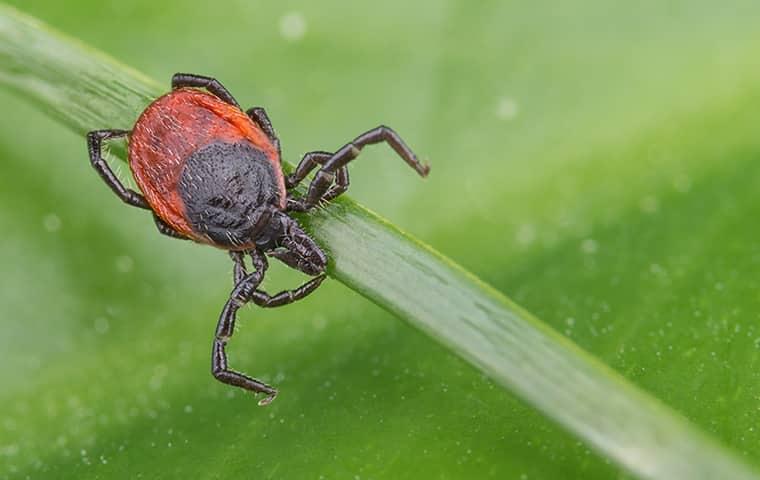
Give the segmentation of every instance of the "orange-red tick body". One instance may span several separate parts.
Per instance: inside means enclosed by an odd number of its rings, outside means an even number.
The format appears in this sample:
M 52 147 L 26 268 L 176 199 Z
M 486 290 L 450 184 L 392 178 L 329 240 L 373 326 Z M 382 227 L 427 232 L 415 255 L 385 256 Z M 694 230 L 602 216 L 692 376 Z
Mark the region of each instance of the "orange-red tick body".
M 264 132 L 238 107 L 225 102 L 210 94 L 193 88 L 180 88 L 158 98 L 141 114 L 129 137 L 129 164 L 137 184 L 153 211 L 176 231 L 197 241 L 214 245 L 219 244 L 193 226 L 188 217 L 187 192 L 183 195 L 180 183 L 183 174 L 192 177 L 192 172 L 188 172 L 187 159 L 203 148 L 215 143 L 235 144 L 248 143 L 254 148 L 262 152 L 271 165 L 271 172 L 276 182 L 277 207 L 285 208 L 286 194 L 278 149 Z M 252 248 L 252 243 L 237 245 L 235 249 Z

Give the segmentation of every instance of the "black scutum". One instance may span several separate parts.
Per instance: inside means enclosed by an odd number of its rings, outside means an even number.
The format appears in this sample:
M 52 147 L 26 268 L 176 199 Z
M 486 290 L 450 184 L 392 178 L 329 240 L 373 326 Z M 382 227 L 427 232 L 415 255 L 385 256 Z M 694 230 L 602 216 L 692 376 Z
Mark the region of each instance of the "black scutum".
M 279 203 L 279 192 L 276 175 L 272 164 L 263 152 L 247 141 L 237 143 L 215 142 L 200 148 L 187 158 L 181 174 L 178 190 L 185 204 L 187 217 L 196 232 L 206 236 L 217 244 L 224 246 L 235 246 L 250 242 L 254 224 L 252 220 L 254 210 L 261 205 Z

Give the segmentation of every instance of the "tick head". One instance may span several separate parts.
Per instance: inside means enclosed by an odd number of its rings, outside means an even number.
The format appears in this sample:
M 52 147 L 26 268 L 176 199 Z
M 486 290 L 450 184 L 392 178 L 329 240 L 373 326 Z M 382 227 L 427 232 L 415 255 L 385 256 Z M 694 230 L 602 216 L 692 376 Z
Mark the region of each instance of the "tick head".
M 258 247 L 267 252 L 269 256 L 276 258 L 291 267 L 309 275 L 318 275 L 325 272 L 327 261 L 327 256 L 311 237 L 306 234 L 296 220 L 290 217 L 283 212 L 275 210 L 271 212 L 271 216 L 267 224 L 258 234 L 255 240 Z

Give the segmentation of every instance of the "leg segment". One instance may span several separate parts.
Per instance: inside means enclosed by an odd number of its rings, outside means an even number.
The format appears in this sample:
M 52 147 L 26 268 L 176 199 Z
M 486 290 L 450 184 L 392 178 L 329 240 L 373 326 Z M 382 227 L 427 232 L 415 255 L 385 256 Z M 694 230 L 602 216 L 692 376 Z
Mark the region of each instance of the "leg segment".
M 193 74 L 177 73 L 172 76 L 172 89 L 176 89 L 186 87 L 204 88 L 222 100 L 239 108 L 239 104 L 226 88 L 215 78 Z
M 332 153 L 321 151 L 315 151 L 306 153 L 292 174 L 287 176 L 285 180 L 286 184 L 286 188 L 290 189 L 297 185 L 314 169 L 318 166 L 322 165 L 334 155 Z M 335 198 L 346 191 L 350 185 L 347 165 L 336 170 L 335 183 L 319 200 L 326 202 Z M 288 203 L 299 202 L 291 197 Z
M 255 273 L 261 276 L 259 283 L 263 281 L 263 277 L 268 267 L 268 262 L 266 256 L 255 250 L 250 252 L 236 251 L 230 251 L 229 254 L 234 263 L 233 276 L 234 282 L 236 286 L 239 285 L 242 280 L 249 275 L 244 261 L 246 253 L 250 255 Z M 245 301 L 249 298 L 245 297 Z
M 246 111 L 246 113 L 249 117 L 255 123 L 266 133 L 268 137 L 276 146 L 279 153 L 280 149 L 280 143 L 269 118 L 264 108 L 260 107 L 253 107 Z
M 246 276 L 242 262 L 242 255 L 236 252 L 231 255 L 235 263 L 235 278 L 242 277 L 236 284 L 221 314 L 217 325 L 212 352 L 212 374 L 218 380 L 224 383 L 235 386 L 257 393 L 266 393 L 266 397 L 259 401 L 259 405 L 266 405 L 272 402 L 277 394 L 277 390 L 262 382 L 237 371 L 230 369 L 226 352 L 226 345 L 234 332 L 237 310 L 247 303 L 252 293 L 263 279 L 266 267 L 258 269 L 253 273 Z M 255 255 L 261 259 L 264 255 Z
M 282 306 L 292 303 L 305 297 L 317 289 L 327 276 L 323 274 L 307 282 L 294 290 L 288 290 L 282 291 L 274 295 L 270 295 L 261 290 L 254 290 L 251 299 L 256 305 L 265 308 L 270 308 Z
M 230 369 L 226 352 L 226 346 L 234 331 L 237 311 L 250 300 L 262 307 L 273 307 L 285 305 L 303 298 L 316 289 L 324 279 L 324 275 L 315 278 L 294 290 L 284 291 L 272 296 L 257 288 L 261 283 L 268 267 L 268 263 L 264 254 L 256 250 L 249 252 L 255 272 L 247 274 L 244 260 L 245 252 L 229 252 L 234 264 L 234 272 L 235 286 L 221 314 L 217 325 L 212 352 L 212 373 L 216 379 L 224 383 L 235 386 L 257 393 L 263 393 L 268 396 L 259 401 L 259 405 L 267 405 L 273 401 L 278 393 L 276 389 L 258 380 L 239 372 Z
M 326 277 L 323 273 L 295 289 L 282 291 L 272 296 L 263 290 L 253 289 L 247 298 L 260 307 L 269 308 L 286 305 L 301 299 L 316 290 Z M 243 252 L 229 252 L 234 264 L 233 277 L 236 285 L 240 283 L 248 274 L 245 265 Z M 252 252 L 251 257 L 257 272 L 262 271 L 262 276 L 268 267 L 268 263 L 265 256 L 257 253 Z M 274 257 L 280 259 L 279 255 Z
M 129 132 L 124 130 L 99 130 L 88 132 L 87 137 L 88 147 L 90 159 L 92 165 L 106 183 L 121 200 L 127 204 L 137 207 L 150 210 L 150 207 L 143 196 L 133 190 L 126 188 L 120 181 L 103 158 L 101 153 L 102 143 L 105 140 L 126 136 Z
M 225 349 L 227 343 L 215 338 L 212 355 L 212 372 L 215 378 L 223 383 L 230 385 L 235 386 L 257 393 L 263 393 L 268 395 L 257 403 L 261 406 L 265 406 L 269 404 L 276 398 L 278 391 L 274 388 L 260 381 L 239 372 L 229 369 L 227 355 Z
M 187 237 L 180 233 L 176 231 L 159 217 L 154 213 L 154 221 L 156 225 L 159 232 L 167 236 L 180 239 L 187 240 Z
M 247 274 L 247 271 L 244 262 L 244 252 L 236 251 L 230 251 L 229 254 L 232 259 L 234 263 L 233 272 L 233 280 L 235 285 L 239 284 Z
M 352 160 L 356 158 L 365 146 L 383 142 L 389 144 L 398 155 L 421 176 L 425 177 L 429 171 L 429 166 L 421 163 L 416 156 L 395 131 L 385 126 L 379 126 L 360 135 L 333 154 L 329 159 L 325 160 L 321 168 L 314 177 L 305 196 L 298 199 L 291 200 L 288 205 L 288 210 L 306 211 L 318 204 L 320 200 L 324 199 L 331 186 L 337 181 L 336 174 L 340 169 L 344 167 Z

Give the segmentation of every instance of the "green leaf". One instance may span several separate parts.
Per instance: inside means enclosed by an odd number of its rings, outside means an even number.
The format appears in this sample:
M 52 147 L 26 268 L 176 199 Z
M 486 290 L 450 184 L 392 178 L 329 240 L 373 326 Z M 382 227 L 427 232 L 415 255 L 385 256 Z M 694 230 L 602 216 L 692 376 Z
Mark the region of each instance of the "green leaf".
M 607 477 L 616 472 L 531 411 L 502 394 L 458 360 L 338 286 L 325 286 L 318 297 L 281 311 L 256 312 L 256 326 L 243 329 L 232 342 L 234 364 L 281 386 L 283 394 L 268 410 L 257 409 L 249 397 L 215 384 L 205 372 L 213 320 L 229 287 L 220 254 L 157 236 L 144 213 L 129 211 L 110 196 L 86 164 L 82 139 L 56 133 L 58 122 L 81 134 L 95 128 L 128 128 L 146 104 L 167 88 L 5 6 L 0 8 L 0 79 L 55 119 L 47 122 L 11 99 L 0 147 L 9 172 L 0 178 L 4 274 L 0 301 L 12 314 L 0 336 L 10 361 L 0 369 L 6 413 L 0 433 L 0 452 L 13 476 L 96 477 L 152 475 L 218 477 L 398 477 Z M 670 110 L 653 111 L 602 88 L 620 72 L 589 80 L 583 68 L 559 64 L 564 88 L 594 91 L 594 97 L 562 97 L 529 87 L 535 76 L 511 77 L 512 90 L 535 102 L 532 113 L 504 93 L 489 98 L 489 79 L 471 78 L 468 70 L 489 67 L 489 47 L 474 57 L 466 44 L 450 44 L 438 66 L 438 101 L 431 107 L 427 136 L 439 183 L 416 185 L 397 160 L 393 174 L 374 166 L 378 186 L 364 179 L 377 199 L 397 197 L 399 217 L 406 186 L 420 190 L 419 202 L 405 218 L 467 262 L 580 343 L 741 451 L 752 449 L 752 365 L 756 356 L 755 329 L 743 316 L 753 308 L 754 231 L 742 228 L 752 212 L 755 92 L 730 80 L 756 70 L 738 46 L 745 37 L 730 33 L 722 41 L 734 47 L 720 72 L 670 97 L 640 86 L 635 93 L 648 102 L 667 99 Z M 344 199 L 302 221 L 330 254 L 332 276 L 432 337 L 634 475 L 649 478 L 755 478 L 727 449 L 473 276 L 352 201 Z M 350 39 L 320 31 L 295 55 L 332 62 L 324 74 L 350 67 L 352 80 L 383 91 L 382 75 L 398 58 L 383 55 L 388 36 L 357 36 L 356 57 L 372 52 L 374 64 L 352 56 Z M 308 119 L 310 111 L 347 113 L 317 133 L 349 127 L 357 104 L 384 106 L 362 96 L 323 106 L 310 97 L 335 79 L 317 75 L 300 94 L 292 83 L 285 103 L 276 91 L 263 94 L 293 116 Z M 477 125 L 461 126 L 474 104 L 486 104 L 496 112 L 480 127 L 499 135 L 493 124 L 519 119 L 510 158 L 468 138 Z M 619 41 L 599 46 L 570 24 L 565 45 L 614 64 L 614 54 L 638 37 L 636 19 L 651 19 L 644 7 L 629 19 Z M 645 43 L 629 59 L 626 81 L 648 80 L 659 86 L 679 86 L 680 75 L 644 76 L 671 61 L 667 55 L 653 56 Z M 474 34 L 485 18 L 508 20 L 510 10 L 469 7 L 446 19 L 431 15 L 419 31 L 464 24 Z M 276 59 L 294 46 L 276 45 L 259 57 L 277 78 Z M 654 37 L 672 41 L 671 22 L 648 24 Z M 403 77 L 411 87 L 420 81 L 413 57 Z M 562 106 L 574 113 L 538 124 L 538 113 L 557 113 Z M 533 63 L 560 58 L 539 43 Z M 716 19 L 727 32 L 743 32 L 741 20 Z M 388 100 L 412 116 L 413 97 Z M 693 9 L 687 26 L 709 16 L 709 10 Z M 405 31 L 397 16 L 389 13 L 388 31 Z M 132 53 L 161 60 L 161 53 L 135 48 Z M 287 39 L 289 25 L 302 14 L 283 12 Z M 341 60 L 333 60 L 333 41 L 345 46 Z M 674 63 L 699 71 L 688 55 Z M 540 38 L 553 39 L 550 18 Z M 675 41 L 671 52 L 692 52 Z M 282 271 L 276 281 L 299 281 Z M 469 80 L 474 93 L 458 90 Z M 607 104 L 620 101 L 620 114 Z

